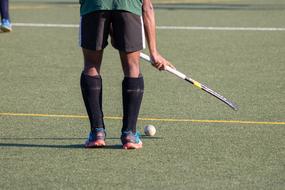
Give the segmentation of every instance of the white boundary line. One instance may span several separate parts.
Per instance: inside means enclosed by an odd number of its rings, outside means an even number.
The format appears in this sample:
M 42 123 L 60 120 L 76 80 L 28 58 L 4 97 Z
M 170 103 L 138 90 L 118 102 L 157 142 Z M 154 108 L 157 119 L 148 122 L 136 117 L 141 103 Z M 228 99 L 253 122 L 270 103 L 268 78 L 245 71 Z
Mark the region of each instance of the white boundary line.
M 166 30 L 208 30 L 227 31 L 285 31 L 285 28 L 281 28 L 259 27 L 212 27 L 194 26 L 157 26 L 157 29 Z M 79 28 L 79 25 L 73 24 L 53 24 L 33 23 L 13 23 L 13 26 L 28 27 L 46 27 L 65 28 Z

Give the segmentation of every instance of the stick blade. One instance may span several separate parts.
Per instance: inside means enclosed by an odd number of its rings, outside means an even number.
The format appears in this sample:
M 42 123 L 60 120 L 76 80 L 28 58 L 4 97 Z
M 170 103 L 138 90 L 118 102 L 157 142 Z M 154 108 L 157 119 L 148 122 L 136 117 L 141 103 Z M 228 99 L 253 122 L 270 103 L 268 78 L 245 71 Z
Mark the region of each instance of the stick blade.
M 223 96 L 211 89 L 205 85 L 203 84 L 201 84 L 201 89 L 215 97 L 223 102 L 235 111 L 238 111 L 239 109 L 238 105 L 233 102 L 234 101 L 229 100 Z
M 231 101 L 227 100 L 227 103 L 234 111 L 238 111 L 239 109 L 238 105 Z

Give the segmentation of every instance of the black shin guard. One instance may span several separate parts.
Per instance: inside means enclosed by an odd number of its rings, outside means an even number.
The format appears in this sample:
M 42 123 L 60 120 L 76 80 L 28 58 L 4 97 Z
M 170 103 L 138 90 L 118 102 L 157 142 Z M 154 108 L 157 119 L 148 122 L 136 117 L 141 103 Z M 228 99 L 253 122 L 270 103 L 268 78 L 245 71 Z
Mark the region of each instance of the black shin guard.
M 96 128 L 105 128 L 103 119 L 102 104 L 102 80 L 100 76 L 89 76 L 82 73 L 80 82 L 82 94 L 85 105 L 88 115 L 90 122 L 91 127 L 91 131 L 92 131 Z
M 122 87 L 123 107 L 123 123 L 122 132 L 127 131 L 137 132 L 136 131 L 136 127 L 137 119 L 139 114 L 140 106 L 142 101 L 144 90 L 144 82 L 143 77 L 135 78 L 131 78 L 125 77 L 122 83 Z

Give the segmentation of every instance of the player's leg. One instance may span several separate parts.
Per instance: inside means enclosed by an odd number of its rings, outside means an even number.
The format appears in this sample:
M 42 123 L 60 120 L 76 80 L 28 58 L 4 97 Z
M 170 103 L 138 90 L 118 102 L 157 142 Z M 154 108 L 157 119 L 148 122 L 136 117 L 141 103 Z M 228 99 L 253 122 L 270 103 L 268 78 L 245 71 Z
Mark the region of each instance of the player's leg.
M 108 13 L 101 12 L 97 13 L 96 12 L 91 14 L 86 15 L 81 18 L 80 37 L 80 45 L 81 45 L 84 58 L 84 68 L 82 72 L 80 82 L 82 94 L 83 98 L 90 122 L 91 130 L 89 137 L 84 146 L 88 148 L 96 147 L 100 147 L 105 146 L 105 127 L 103 118 L 102 103 L 102 79 L 100 73 L 100 69 L 102 61 L 103 54 L 103 50 L 107 44 L 108 31 L 107 30 L 109 25 L 108 17 Z
M 124 149 L 140 148 L 142 147 L 142 143 L 136 130 L 137 126 L 137 122 L 144 91 L 144 81 L 140 71 L 139 64 L 139 57 L 140 51 L 130 53 L 120 52 L 121 61 L 124 72 L 124 78 L 122 84 L 123 111 L 123 125 L 121 130 L 122 132 L 122 137 L 121 137 Z
M 95 130 L 97 128 L 105 128 L 103 119 L 102 102 L 102 79 L 100 73 L 100 68 L 102 57 L 102 55 L 103 51 L 95 51 L 83 49 L 84 63 L 84 68 L 82 74 L 81 72 L 81 77 L 80 82 L 82 94 L 86 109 L 89 117 L 91 129 L 91 131 Z
M 137 126 L 137 121 L 143 96 L 144 90 L 144 82 L 143 77 L 140 70 L 140 51 L 143 47 L 142 28 L 141 18 L 138 16 L 131 13 L 125 12 L 120 12 L 115 14 L 115 17 L 112 21 L 114 43 L 114 47 L 119 50 L 123 72 L 124 72 L 124 78 L 122 82 L 123 113 L 123 119 L 122 134 L 121 138 L 123 145 L 123 147 L 127 149 L 132 148 L 142 148 L 142 143 L 140 139 L 136 130 Z
M 10 21 L 9 12 L 9 0 L 0 0 L 0 4 L 1 20 L 1 30 L 5 32 L 9 32 L 12 31 L 12 25 Z
M 131 131 L 136 134 L 136 126 L 142 100 L 144 91 L 144 82 L 143 77 L 140 71 L 139 58 L 140 53 L 141 52 L 137 51 L 135 52 L 128 53 L 124 52 L 120 52 L 120 54 L 122 66 L 124 73 L 124 78 L 122 82 L 122 87 L 123 109 L 123 123 L 122 132 L 125 131 Z

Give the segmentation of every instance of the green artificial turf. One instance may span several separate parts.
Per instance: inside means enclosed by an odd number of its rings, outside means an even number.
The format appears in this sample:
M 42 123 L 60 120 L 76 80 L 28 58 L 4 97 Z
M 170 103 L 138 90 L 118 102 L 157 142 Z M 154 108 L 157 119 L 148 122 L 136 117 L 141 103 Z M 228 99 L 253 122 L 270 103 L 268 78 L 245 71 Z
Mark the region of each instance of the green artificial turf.
M 157 29 L 158 50 L 166 57 L 181 71 L 200 82 L 204 83 L 239 105 L 241 109 L 236 113 L 214 98 L 191 85 L 165 72 L 160 72 L 142 61 L 142 71 L 145 81 L 145 92 L 137 128 L 141 133 L 146 124 L 156 125 L 157 133 L 154 137 L 141 136 L 144 146 L 142 150 L 126 151 L 121 149 L 120 140 L 120 132 L 122 111 L 121 100 L 121 81 L 123 77 L 117 52 L 109 46 L 105 51 L 102 69 L 104 99 L 103 103 L 107 133 L 107 148 L 87 150 L 82 147 L 88 134 L 89 126 L 80 92 L 79 79 L 82 67 L 82 57 L 78 42 L 78 28 L 41 27 L 13 26 L 13 33 L 0 33 L 0 174 L 0 189 L 186 189 L 267 189 L 282 190 L 285 185 L 284 150 L 285 122 L 285 87 L 284 83 L 285 69 L 285 60 L 284 31 L 230 31 Z M 185 9 L 156 7 L 157 26 L 262 27 L 270 27 L 284 28 L 284 4 L 280 1 L 241 1 L 228 1 L 229 5 L 245 4 L 259 9 L 235 9 L 191 8 Z M 46 2 L 30 2 L 17 0 L 10 2 L 12 23 L 79 24 L 79 18 L 77 1 Z M 199 1 L 203 5 L 221 4 L 225 1 Z

